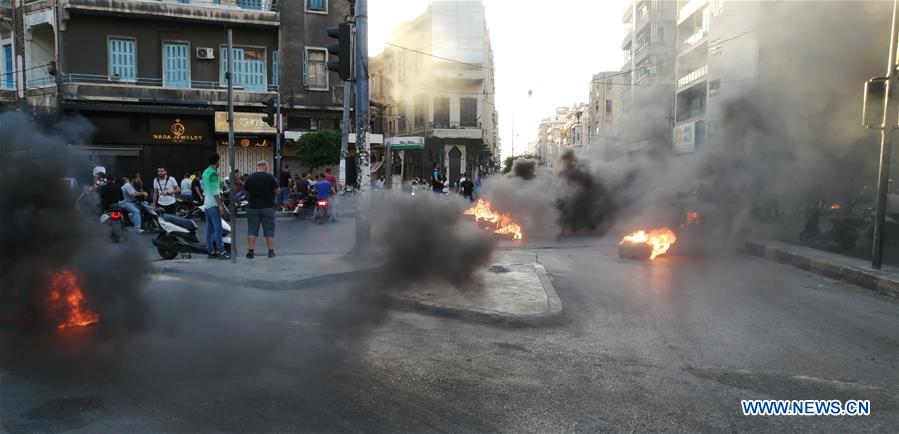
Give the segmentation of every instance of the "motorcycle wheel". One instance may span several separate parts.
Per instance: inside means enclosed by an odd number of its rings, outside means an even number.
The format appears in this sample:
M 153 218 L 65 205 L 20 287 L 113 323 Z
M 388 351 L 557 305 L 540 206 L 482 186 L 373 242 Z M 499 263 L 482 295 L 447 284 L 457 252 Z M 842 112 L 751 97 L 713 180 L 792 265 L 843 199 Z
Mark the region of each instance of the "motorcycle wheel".
M 157 250 L 161 258 L 165 260 L 170 260 L 175 258 L 179 254 L 176 250 L 168 246 L 161 245 L 157 246 Z
M 187 205 L 181 204 L 176 206 L 175 211 L 175 215 L 180 218 L 185 219 L 189 218 L 190 216 L 190 209 Z
M 800 232 L 799 236 L 799 240 L 804 244 L 810 244 L 815 240 L 815 236 L 812 232 L 805 230 L 804 230 Z

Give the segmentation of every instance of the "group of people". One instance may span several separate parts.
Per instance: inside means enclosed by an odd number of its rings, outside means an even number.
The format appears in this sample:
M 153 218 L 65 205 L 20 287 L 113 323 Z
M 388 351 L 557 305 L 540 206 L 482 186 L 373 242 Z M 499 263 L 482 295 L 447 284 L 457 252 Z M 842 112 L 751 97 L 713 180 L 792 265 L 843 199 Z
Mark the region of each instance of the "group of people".
M 93 170 L 93 183 L 90 190 L 99 193 L 101 212 L 117 204 L 126 210 L 133 224 L 139 233 L 143 232 L 142 219 L 138 203 L 146 201 L 152 203 L 153 208 L 161 208 L 173 214 L 178 195 L 188 198 L 193 196 L 192 190 L 196 189 L 198 197 L 202 198 L 202 192 L 197 181 L 194 188 L 191 178 L 187 175 L 180 185 L 175 178 L 168 175 L 167 169 L 163 166 L 157 167 L 157 177 L 153 178 L 151 190 L 146 192 L 140 173 L 136 173 L 133 177 L 126 176 L 122 177 L 122 184 L 118 185 L 114 175 L 107 173 L 105 167 L 99 166 Z
M 296 204 L 312 197 L 318 200 L 329 200 L 332 194 L 337 193 L 337 180 L 329 167 L 325 171 L 315 176 L 311 173 L 307 172 L 303 172 L 299 174 L 291 174 L 289 166 L 285 166 L 281 179 L 282 190 L 281 205 L 283 209 L 289 211 L 293 210 Z

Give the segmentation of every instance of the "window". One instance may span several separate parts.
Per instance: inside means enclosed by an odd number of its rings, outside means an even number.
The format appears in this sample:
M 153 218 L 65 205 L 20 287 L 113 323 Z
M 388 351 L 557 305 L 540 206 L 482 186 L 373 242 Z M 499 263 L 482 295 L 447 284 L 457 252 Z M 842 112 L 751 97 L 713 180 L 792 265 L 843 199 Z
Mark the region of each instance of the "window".
M 449 128 L 449 118 L 450 120 L 449 112 L 450 102 L 448 97 L 434 97 L 433 103 L 434 107 L 434 117 L 433 128 Z
M 240 8 L 245 9 L 258 10 L 262 10 L 262 0 L 237 0 L 237 4 Z
M 2 48 L 3 62 L 3 71 L 2 80 L 0 80 L 0 84 L 3 88 L 10 89 L 14 89 L 14 75 L 13 62 L 12 43 L 7 44 L 3 44 Z
M 709 94 L 710 96 L 717 95 L 720 91 L 720 81 L 721 80 L 717 79 L 709 82 Z
M 460 116 L 461 126 L 466 127 L 477 127 L 477 98 L 460 98 Z
M 279 82 L 280 76 L 279 78 L 280 70 L 279 72 L 280 64 L 279 51 L 275 50 L 272 54 L 272 85 L 279 86 Z
M 134 39 L 109 38 L 108 43 L 108 72 L 110 79 L 125 81 L 136 81 L 136 45 Z
M 328 90 L 327 51 L 324 49 L 307 47 L 304 52 L 304 84 L 307 89 L 314 90 Z
M 327 0 L 306 0 L 306 12 L 322 12 L 327 13 Z
M 267 90 L 265 53 L 263 49 L 244 47 L 233 49 L 233 61 L 234 65 L 233 76 L 234 85 L 243 87 L 245 90 L 259 92 L 263 92 Z M 227 56 L 227 48 L 221 46 L 220 53 L 220 86 L 227 86 L 227 82 L 225 76 L 228 61 Z
M 190 67 L 189 46 L 185 43 L 164 43 L 163 47 L 163 83 L 165 87 L 180 88 L 190 88 Z
M 611 113 L 613 108 L 613 103 L 611 99 L 606 99 L 605 102 L 605 112 L 607 113 Z

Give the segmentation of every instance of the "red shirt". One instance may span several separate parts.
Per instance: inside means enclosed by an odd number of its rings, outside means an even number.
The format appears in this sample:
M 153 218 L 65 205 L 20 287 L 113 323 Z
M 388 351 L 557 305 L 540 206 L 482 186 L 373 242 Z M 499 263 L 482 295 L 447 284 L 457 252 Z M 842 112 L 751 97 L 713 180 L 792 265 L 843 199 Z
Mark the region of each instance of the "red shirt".
M 325 173 L 324 175 L 326 180 L 333 186 L 336 186 L 337 184 L 337 180 L 333 174 L 329 173 Z

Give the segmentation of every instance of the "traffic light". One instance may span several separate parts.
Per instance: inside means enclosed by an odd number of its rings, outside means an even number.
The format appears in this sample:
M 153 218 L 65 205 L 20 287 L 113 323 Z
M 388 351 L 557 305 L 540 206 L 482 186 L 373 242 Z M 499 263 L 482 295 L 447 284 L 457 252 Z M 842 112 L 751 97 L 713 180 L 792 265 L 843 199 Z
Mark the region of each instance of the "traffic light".
M 329 60 L 328 65 L 328 69 L 332 71 L 337 72 L 342 80 L 347 81 L 352 80 L 352 61 L 353 57 L 352 42 L 352 27 L 350 23 L 343 23 L 338 26 L 328 27 L 326 30 L 329 37 L 337 39 L 337 43 L 328 45 L 327 49 L 331 57 L 337 57 L 337 60 Z
M 274 97 L 265 102 L 265 107 L 264 112 L 266 115 L 264 121 L 268 124 L 273 127 L 277 127 L 276 122 L 276 103 Z

